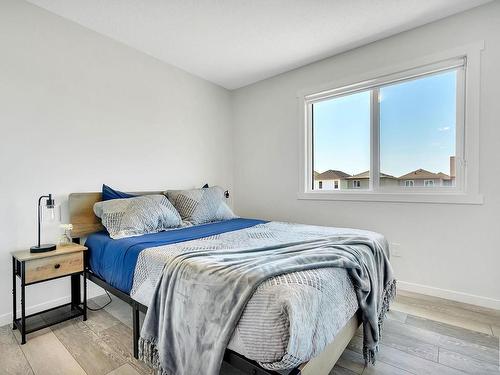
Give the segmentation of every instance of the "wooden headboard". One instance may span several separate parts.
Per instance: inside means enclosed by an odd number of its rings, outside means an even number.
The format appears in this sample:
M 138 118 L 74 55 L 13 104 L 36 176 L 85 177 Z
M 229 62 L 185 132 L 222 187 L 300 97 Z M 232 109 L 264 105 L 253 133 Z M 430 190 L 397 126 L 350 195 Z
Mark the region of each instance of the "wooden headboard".
M 100 192 L 87 192 L 85 193 L 71 193 L 68 200 L 69 210 L 69 216 L 70 222 L 73 226 L 71 233 L 72 238 L 78 238 L 102 230 L 103 227 L 99 218 L 95 216 L 93 209 L 94 204 L 102 200 L 102 196 Z M 135 192 L 129 194 L 141 195 L 162 194 L 161 190 L 152 192 Z

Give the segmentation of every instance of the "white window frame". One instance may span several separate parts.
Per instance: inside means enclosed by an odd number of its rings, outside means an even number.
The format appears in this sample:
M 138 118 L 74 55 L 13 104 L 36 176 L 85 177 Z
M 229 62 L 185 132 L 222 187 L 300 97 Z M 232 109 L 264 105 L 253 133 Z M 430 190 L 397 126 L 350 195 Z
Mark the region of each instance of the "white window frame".
M 340 180 L 334 180 L 333 182 L 333 186 L 334 190 L 338 190 L 340 187 Z
M 434 182 L 434 180 L 430 179 L 426 179 L 428 180 L 424 180 L 424 187 L 433 186 L 431 187 L 437 186 Z
M 360 189 L 361 187 L 361 181 L 359 180 L 352 180 L 352 188 L 355 189 Z
M 484 42 L 481 41 L 378 70 L 343 79 L 333 83 L 298 92 L 299 111 L 301 166 L 300 164 L 298 199 L 369 201 L 440 203 L 469 204 L 483 204 L 483 197 L 479 191 L 479 116 L 480 62 L 481 52 L 484 48 Z M 416 187 L 410 188 L 380 189 L 379 184 L 379 126 L 374 125 L 373 119 L 378 119 L 378 105 L 372 105 L 372 111 L 370 131 L 371 147 L 370 184 L 369 189 L 317 191 L 312 188 L 312 126 L 311 105 L 316 101 L 325 100 L 340 95 L 346 95 L 361 91 L 372 90 L 371 101 L 378 101 L 378 86 L 389 84 L 451 69 L 462 61 L 464 61 L 463 74 L 457 74 L 457 92 L 464 92 L 464 98 L 457 98 L 456 150 L 456 186 L 451 188 L 443 187 L 435 188 Z
M 404 181 L 405 183 L 405 188 L 410 187 L 414 187 L 415 185 L 414 180 L 406 180 Z

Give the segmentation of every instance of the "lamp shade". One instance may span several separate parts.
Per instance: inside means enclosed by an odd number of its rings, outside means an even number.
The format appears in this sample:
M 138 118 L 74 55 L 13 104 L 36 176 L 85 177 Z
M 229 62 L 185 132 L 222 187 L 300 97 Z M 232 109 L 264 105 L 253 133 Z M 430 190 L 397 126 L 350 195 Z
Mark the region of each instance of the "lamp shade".
M 60 211 L 53 198 L 52 199 L 52 194 L 42 195 L 38 200 L 38 205 L 37 209 L 38 215 L 38 240 L 37 245 L 31 247 L 30 252 L 34 253 L 38 253 L 50 251 L 57 249 L 55 244 L 41 244 L 41 221 L 55 221 L 60 218 Z
M 40 206 L 41 214 L 41 220 L 42 222 L 51 223 L 55 222 L 60 221 L 61 214 L 60 213 L 60 205 L 56 204 L 54 199 L 52 199 L 52 203 L 50 204 L 43 204 Z

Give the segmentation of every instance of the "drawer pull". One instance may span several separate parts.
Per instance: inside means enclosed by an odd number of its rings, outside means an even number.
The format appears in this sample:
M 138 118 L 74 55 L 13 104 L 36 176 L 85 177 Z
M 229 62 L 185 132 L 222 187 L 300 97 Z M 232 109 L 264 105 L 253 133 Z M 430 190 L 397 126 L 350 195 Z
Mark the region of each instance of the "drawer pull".
M 59 269 L 60 268 L 60 264 L 55 264 L 54 267 L 55 269 Z

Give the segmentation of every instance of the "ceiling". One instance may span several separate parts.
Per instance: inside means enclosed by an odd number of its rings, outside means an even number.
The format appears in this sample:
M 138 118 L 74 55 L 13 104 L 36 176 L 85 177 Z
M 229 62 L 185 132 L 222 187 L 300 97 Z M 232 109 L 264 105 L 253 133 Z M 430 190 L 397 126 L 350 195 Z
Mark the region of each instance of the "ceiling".
M 141 0 L 27 0 L 34 4 L 200 77 L 229 89 L 235 89 L 336 54 L 486 3 L 491 0 Z

